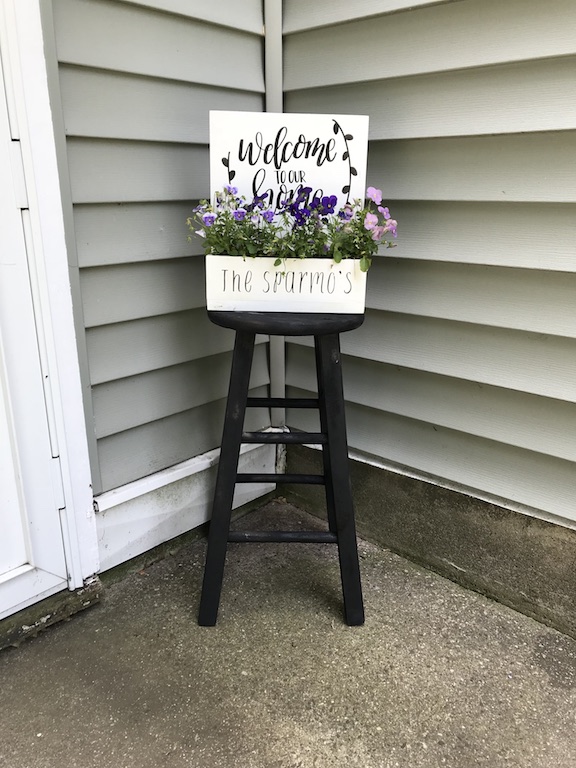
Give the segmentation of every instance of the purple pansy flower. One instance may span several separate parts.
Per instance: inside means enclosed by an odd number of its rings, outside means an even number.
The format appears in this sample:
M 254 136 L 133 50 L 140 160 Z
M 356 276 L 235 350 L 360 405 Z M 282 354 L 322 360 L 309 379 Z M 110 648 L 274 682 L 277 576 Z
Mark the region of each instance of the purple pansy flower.
M 233 216 L 236 221 L 242 221 L 245 219 L 247 211 L 244 208 L 240 208 L 234 211 L 233 212 Z
M 299 209 L 295 206 L 291 208 L 291 212 L 294 217 L 295 221 L 297 225 L 303 225 L 309 217 L 311 213 L 310 209 L 306 208 Z
M 322 199 L 323 214 L 333 214 L 337 203 L 337 198 L 334 194 L 330 196 L 324 196 Z
M 213 225 L 216 218 L 216 214 L 207 212 L 209 213 L 207 213 L 203 214 L 202 219 L 203 222 L 206 227 L 210 227 Z
M 252 202 L 252 207 L 255 209 L 264 207 L 265 201 L 267 196 L 268 195 L 265 194 L 261 195 L 255 195 Z
M 348 202 L 339 212 L 338 214 L 340 218 L 346 221 L 350 221 L 353 218 L 354 212 L 353 208 Z
M 275 215 L 273 210 L 267 210 L 262 212 L 262 217 L 267 223 L 271 223 L 273 220 Z

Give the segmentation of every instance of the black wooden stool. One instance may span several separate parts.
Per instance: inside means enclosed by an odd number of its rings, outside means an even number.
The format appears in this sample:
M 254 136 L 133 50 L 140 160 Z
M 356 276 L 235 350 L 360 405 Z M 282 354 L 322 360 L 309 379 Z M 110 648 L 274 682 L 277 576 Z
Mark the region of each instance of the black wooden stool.
M 316 542 L 337 543 L 343 592 L 345 621 L 349 625 L 359 625 L 365 623 L 350 480 L 342 382 L 339 333 L 360 327 L 365 315 L 340 314 L 237 312 L 208 311 L 209 319 L 216 324 L 236 331 L 231 374 L 210 528 L 198 622 L 203 626 L 212 626 L 216 623 L 228 542 Z M 324 532 L 276 531 L 248 532 L 229 532 L 235 483 L 272 482 L 314 484 L 325 484 L 329 531 Z M 318 388 L 318 399 L 274 398 L 248 398 L 248 388 L 256 333 L 287 336 L 314 335 Z M 241 443 L 268 444 L 322 444 L 323 475 L 310 475 L 237 473 Z M 295 432 L 243 432 L 245 408 L 276 407 L 317 408 L 320 414 L 321 433 Z

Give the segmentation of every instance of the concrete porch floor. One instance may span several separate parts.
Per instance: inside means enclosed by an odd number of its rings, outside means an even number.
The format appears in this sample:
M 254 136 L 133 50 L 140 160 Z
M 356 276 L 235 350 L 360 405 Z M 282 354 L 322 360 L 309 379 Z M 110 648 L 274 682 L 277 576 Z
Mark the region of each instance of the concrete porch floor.
M 101 604 L 0 655 L 0 765 L 9 768 L 237 768 L 322 768 L 333 766 L 372 768 L 499 768 L 574 768 L 576 764 L 576 641 L 368 543 L 359 542 L 367 621 L 362 628 L 343 625 L 336 548 L 328 545 L 230 545 L 218 626 L 198 628 L 196 618 L 205 544 L 199 540 L 162 561 L 109 586 Z M 282 527 L 318 528 L 319 521 L 277 500 L 267 505 L 266 518 Z M 264 527 L 260 510 L 238 522 L 237 527 Z

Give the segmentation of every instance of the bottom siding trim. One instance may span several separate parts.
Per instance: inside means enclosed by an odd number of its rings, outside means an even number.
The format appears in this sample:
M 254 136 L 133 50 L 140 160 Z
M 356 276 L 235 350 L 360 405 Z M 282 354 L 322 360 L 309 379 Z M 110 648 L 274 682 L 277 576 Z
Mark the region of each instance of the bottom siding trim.
M 209 519 L 220 450 L 216 449 L 204 454 L 95 497 L 96 522 L 101 571 L 105 571 L 201 525 Z M 272 445 L 242 446 L 238 471 L 246 473 L 274 473 L 276 469 L 276 446 Z M 274 490 L 275 483 L 261 484 L 252 483 L 237 486 L 232 507 L 237 508 Z
M 350 467 L 357 526 L 359 535 L 468 588 L 483 594 L 562 632 L 576 638 L 576 593 L 574 589 L 574 563 L 576 559 L 576 530 L 526 515 L 454 490 L 444 488 L 432 482 L 352 459 Z M 302 509 L 325 519 L 324 490 L 314 486 L 279 486 L 277 492 Z M 302 446 L 288 446 L 287 472 L 316 472 L 321 466 L 321 452 Z
M 434 476 L 390 462 L 354 449 L 349 449 L 348 453 L 351 460 L 356 461 L 383 470 L 464 495 L 476 500 L 497 506 L 516 513 L 537 518 L 546 522 L 572 529 L 576 532 L 576 521 L 553 514 L 541 509 L 522 504 L 506 498 L 484 492 L 479 489 L 474 489 L 448 479 Z M 323 446 L 317 445 L 308 445 L 307 447 L 320 450 Z

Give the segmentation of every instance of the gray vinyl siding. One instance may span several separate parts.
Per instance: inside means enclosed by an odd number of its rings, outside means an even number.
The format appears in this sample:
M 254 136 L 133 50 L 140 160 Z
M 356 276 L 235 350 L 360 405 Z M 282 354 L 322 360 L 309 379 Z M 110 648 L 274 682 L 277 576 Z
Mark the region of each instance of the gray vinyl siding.
M 209 4 L 195 0 L 52 0 L 62 106 L 87 351 L 98 465 L 93 468 L 95 493 L 112 489 L 219 446 L 233 335 L 210 324 L 206 318 L 202 250 L 197 242 L 188 243 L 185 220 L 198 199 L 209 195 L 208 110 L 213 109 L 260 111 L 264 105 L 262 4 L 257 0 L 239 4 L 227 1 Z M 251 385 L 257 393 L 266 393 L 269 375 L 265 345 L 258 345 Z M 259 409 L 249 415 L 251 429 L 269 424 L 269 413 Z
M 370 114 L 369 184 L 379 186 L 401 226 L 397 249 L 382 253 L 369 272 L 366 321 L 362 328 L 342 337 L 350 447 L 370 458 L 481 495 L 559 519 L 576 520 L 576 106 L 576 4 L 569 0 L 552 0 L 545 4 L 531 0 L 464 0 L 442 3 L 362 0 L 358 2 L 288 0 L 284 8 L 285 111 Z M 287 346 L 287 382 L 290 394 L 303 394 L 314 389 L 312 351 L 306 339 L 292 339 Z M 288 422 L 306 428 L 308 413 L 290 412 Z

